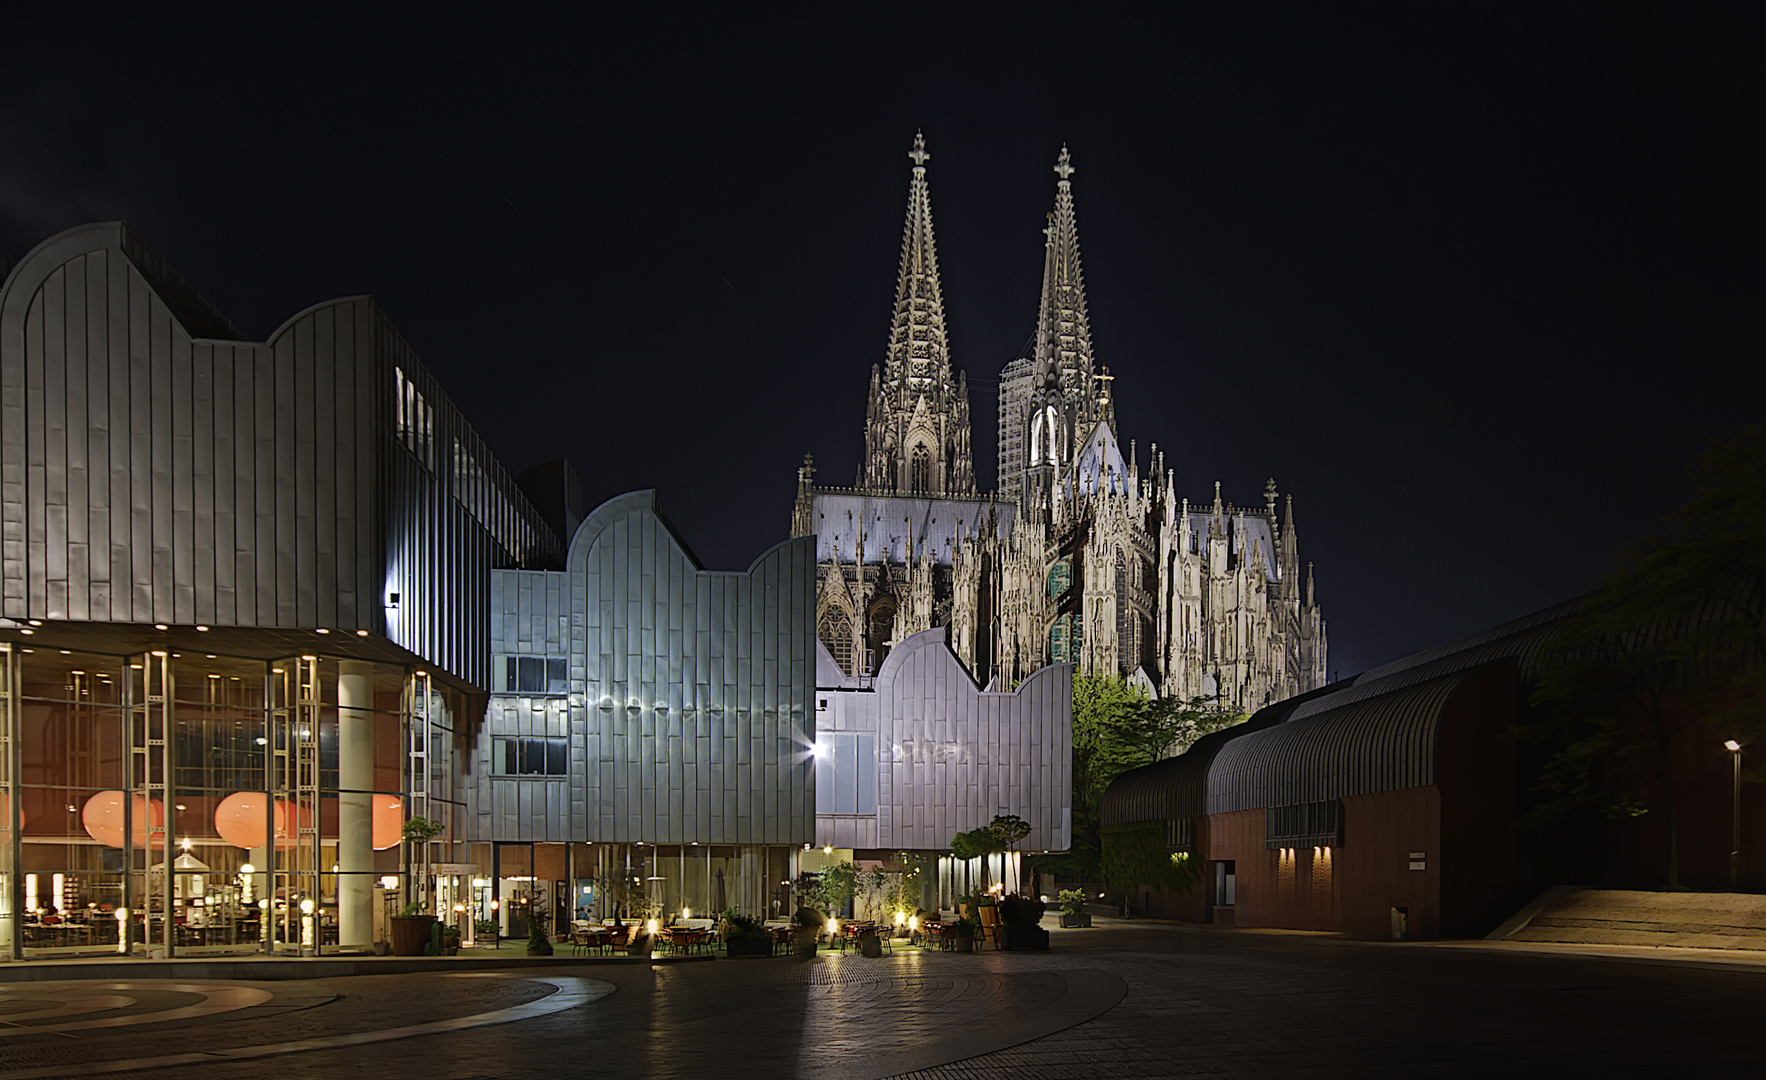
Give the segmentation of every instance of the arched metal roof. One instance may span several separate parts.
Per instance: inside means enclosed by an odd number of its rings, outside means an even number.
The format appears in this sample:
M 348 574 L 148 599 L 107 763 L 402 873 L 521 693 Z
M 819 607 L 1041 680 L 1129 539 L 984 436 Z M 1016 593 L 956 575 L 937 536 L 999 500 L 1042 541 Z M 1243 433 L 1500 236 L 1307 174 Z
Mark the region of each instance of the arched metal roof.
M 1211 814 L 1328 800 L 1353 795 L 1434 784 L 1438 722 L 1450 697 L 1473 672 L 1460 672 L 1246 735 L 1227 744 L 1216 755 L 1208 771 L 1206 813 Z
M 1336 690 L 1345 684 L 1334 684 L 1261 708 L 1243 723 L 1202 737 L 1183 754 L 1126 772 L 1112 781 L 1100 805 L 1101 822 L 1105 827 L 1149 820 L 1176 820 L 1204 815 L 1209 767 L 1219 750 L 1233 740 L 1284 723 L 1296 708 L 1308 701 Z
M 1363 673 L 1354 679 L 1351 685 L 1325 697 L 1315 698 L 1293 712 L 1289 720 L 1296 721 L 1457 672 L 1466 671 L 1500 659 L 1515 658 L 1520 668 L 1522 693 L 1528 691 L 1543 662 L 1549 642 L 1563 624 L 1582 605 L 1579 598 L 1553 606 L 1468 637 L 1426 650 Z

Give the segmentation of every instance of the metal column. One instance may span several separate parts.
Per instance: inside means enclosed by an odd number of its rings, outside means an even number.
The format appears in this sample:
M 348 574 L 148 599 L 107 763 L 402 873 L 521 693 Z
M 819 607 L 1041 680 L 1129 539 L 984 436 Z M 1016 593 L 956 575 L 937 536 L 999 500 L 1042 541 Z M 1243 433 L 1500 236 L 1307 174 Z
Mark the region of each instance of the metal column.
M 22 902 L 18 892 L 23 880 L 21 832 L 21 795 L 20 710 L 18 700 L 21 682 L 19 670 L 20 658 L 11 643 L 0 643 L 0 785 L 5 795 L 3 816 L 6 832 L 5 857 L 0 866 L 0 928 L 6 959 L 16 961 L 23 957 Z
M 430 750 L 432 738 L 431 717 L 433 703 L 431 679 L 427 672 L 419 670 L 412 673 L 406 680 L 403 715 L 406 732 L 406 821 L 431 820 L 431 783 Z M 406 843 L 407 860 L 405 882 L 405 902 L 428 902 L 431 842 Z
M 149 957 L 157 954 L 168 959 L 175 955 L 175 831 L 173 758 L 172 675 L 167 651 L 158 650 L 139 656 L 139 679 L 131 679 L 127 729 L 129 743 L 126 758 L 128 797 L 123 800 L 124 844 L 129 872 L 125 903 L 131 914 L 140 912 L 144 947 Z M 137 845 L 142 862 L 139 891 L 135 888 Z M 121 932 L 132 936 L 133 917 L 123 922 Z M 135 942 L 125 939 L 124 948 L 132 953 Z M 138 813 L 145 819 L 138 823 L 133 819 Z
M 281 693 L 271 711 L 268 743 L 271 797 L 280 805 L 282 821 L 278 836 L 273 836 L 272 905 L 278 904 L 283 945 L 291 951 L 317 951 L 321 869 L 319 776 L 319 737 L 321 696 L 318 656 L 306 655 L 281 665 Z

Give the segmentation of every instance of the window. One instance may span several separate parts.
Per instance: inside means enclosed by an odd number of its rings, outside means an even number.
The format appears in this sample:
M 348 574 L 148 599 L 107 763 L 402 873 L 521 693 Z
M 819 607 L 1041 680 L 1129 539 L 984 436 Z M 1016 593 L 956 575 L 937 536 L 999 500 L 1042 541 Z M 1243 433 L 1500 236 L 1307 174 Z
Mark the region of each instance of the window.
M 817 634 L 843 672 L 847 674 L 855 674 L 853 667 L 853 639 L 851 618 L 842 608 L 831 605 L 818 617 Z
M 1340 801 L 1335 799 L 1323 801 L 1266 808 L 1266 850 L 1289 848 L 1324 846 L 1341 846 L 1342 840 Z
M 529 776 L 568 776 L 567 741 L 563 738 L 498 737 L 493 739 L 493 772 L 502 775 Z
M 1124 554 L 1119 546 L 1115 552 L 1115 582 L 1117 649 L 1117 663 L 1119 672 L 1125 675 L 1132 673 L 1131 660 L 1133 653 L 1130 632 L 1130 621 L 1127 572 Z
M 401 368 L 395 367 L 395 414 L 397 435 L 402 442 L 426 468 L 434 469 L 433 438 L 434 425 L 433 411 L 417 388 L 414 381 L 407 379 Z
M 929 452 L 924 444 L 916 444 L 912 453 L 910 479 L 910 494 L 927 494 L 931 492 L 931 466 Z
M 512 694 L 547 695 L 562 695 L 568 693 L 568 664 L 566 658 L 527 656 L 505 656 L 497 692 Z
M 816 810 L 817 814 L 874 815 L 877 810 L 877 767 L 876 736 L 871 733 L 847 733 L 830 732 L 819 734 L 816 749 Z

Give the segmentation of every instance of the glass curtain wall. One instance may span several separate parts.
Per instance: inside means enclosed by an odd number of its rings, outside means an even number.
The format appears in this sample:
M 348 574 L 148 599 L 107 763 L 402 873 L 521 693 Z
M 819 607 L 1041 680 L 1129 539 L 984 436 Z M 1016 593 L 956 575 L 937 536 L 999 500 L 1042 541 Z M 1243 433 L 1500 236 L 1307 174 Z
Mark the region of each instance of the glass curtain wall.
M 305 655 L 272 662 L 213 654 L 151 652 L 126 657 L 13 644 L 0 650 L 0 791 L 0 950 L 17 958 L 104 953 L 152 955 L 368 949 L 388 937 L 386 920 L 400 899 L 413 850 L 421 871 L 432 847 L 445 856 L 459 813 L 451 772 L 456 738 L 448 725 L 412 725 L 412 676 L 402 668 Z M 421 764 L 430 814 L 443 824 L 433 844 L 404 844 L 411 772 L 406 749 L 413 739 L 434 747 Z M 430 879 L 421 875 L 412 896 L 427 904 Z M 432 714 L 449 714 L 438 692 Z

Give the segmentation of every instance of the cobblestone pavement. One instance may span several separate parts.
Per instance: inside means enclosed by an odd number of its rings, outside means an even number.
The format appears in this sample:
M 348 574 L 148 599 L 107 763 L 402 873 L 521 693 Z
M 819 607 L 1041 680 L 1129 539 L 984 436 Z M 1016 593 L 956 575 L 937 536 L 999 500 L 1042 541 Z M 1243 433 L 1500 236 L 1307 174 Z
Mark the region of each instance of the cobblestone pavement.
M 619 968 L 560 962 L 541 971 L 357 976 L 310 983 L 233 984 L 290 993 L 289 1008 L 173 1029 L 151 1021 L 123 1030 L 88 1029 L 20 1044 L 0 1034 L 0 1080 L 15 1070 L 59 1063 L 84 1076 L 105 1060 L 293 1041 L 312 1048 L 282 1056 L 138 1071 L 119 1075 L 205 1080 L 240 1077 L 320 1077 L 366 1067 L 379 1080 L 470 1080 L 547 1074 L 622 1077 L 998 1078 L 1252 1076 L 1761 1075 L 1752 1026 L 1766 1004 L 1766 968 L 1716 968 L 1636 959 L 1350 942 L 1319 936 L 1227 932 L 1159 924 L 1124 924 L 1055 933 L 1052 952 L 961 955 L 904 950 L 880 959 L 825 954 L 808 963 L 780 959 Z M 613 991 L 595 1001 L 513 1021 L 362 1045 L 328 1046 L 327 1041 L 435 1020 L 471 1018 L 526 1004 L 538 1010 L 561 984 L 592 981 Z M 0 995 L 0 1024 L 37 1006 Z M 143 1013 L 186 999 L 143 997 Z

